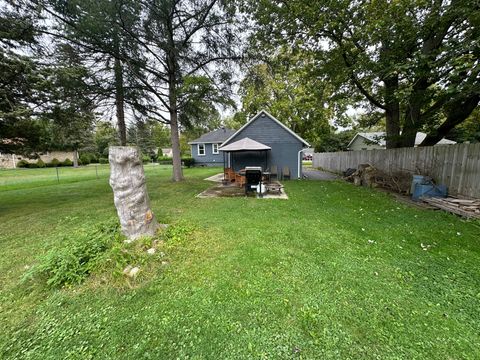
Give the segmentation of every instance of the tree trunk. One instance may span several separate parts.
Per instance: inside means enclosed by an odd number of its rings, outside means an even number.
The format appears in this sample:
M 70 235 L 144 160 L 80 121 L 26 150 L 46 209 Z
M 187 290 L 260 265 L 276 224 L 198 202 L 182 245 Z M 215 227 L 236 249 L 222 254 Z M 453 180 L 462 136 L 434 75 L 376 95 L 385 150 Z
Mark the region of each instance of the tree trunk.
M 114 195 L 114 201 L 121 224 L 122 232 L 132 241 L 141 236 L 153 236 L 158 228 L 158 224 L 151 210 L 145 180 L 144 170 L 141 159 L 140 150 L 136 147 L 113 146 L 109 148 L 110 178 L 110 186 L 112 187 Z
M 173 181 L 177 182 L 184 180 L 181 161 L 180 143 L 179 138 L 178 113 L 178 109 L 176 87 L 175 59 L 172 51 L 169 57 L 169 68 L 172 69 L 169 73 L 169 106 L 171 137 L 173 161 Z
M 477 106 L 480 100 L 480 95 L 474 94 L 467 98 L 458 100 L 451 105 L 449 110 L 447 114 L 447 119 L 440 125 L 436 131 L 427 135 L 427 136 L 419 146 L 433 146 L 446 136 L 454 127 L 464 121 L 473 111 Z
M 122 67 L 121 62 L 118 58 L 115 58 L 114 68 L 115 82 L 115 99 L 117 122 L 120 140 L 121 145 L 124 146 L 126 145 L 126 128 L 124 110 L 124 96 L 123 75 L 123 71 Z
M 181 157 L 179 135 L 178 120 L 176 111 L 170 110 L 170 123 L 171 135 L 173 162 L 173 181 L 181 181 L 184 179 L 181 161 Z
M 73 164 L 74 168 L 78 168 L 79 164 L 78 166 L 78 153 L 77 149 L 74 149 L 73 152 Z
M 385 90 L 385 104 L 386 108 L 385 112 L 386 122 L 386 149 L 395 148 L 400 147 L 400 112 L 399 103 L 396 97 L 395 92 L 398 88 L 398 75 L 394 75 L 384 80 Z

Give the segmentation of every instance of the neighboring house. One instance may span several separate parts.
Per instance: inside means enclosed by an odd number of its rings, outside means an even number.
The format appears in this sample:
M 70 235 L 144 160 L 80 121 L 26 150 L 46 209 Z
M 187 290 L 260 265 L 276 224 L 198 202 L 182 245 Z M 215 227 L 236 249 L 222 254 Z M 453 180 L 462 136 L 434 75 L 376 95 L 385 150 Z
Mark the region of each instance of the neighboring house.
M 161 149 L 162 151 L 162 156 L 172 158 L 173 156 L 173 152 L 172 148 L 163 148 Z
M 225 167 L 233 168 L 235 172 L 248 166 L 261 166 L 263 170 L 270 169 L 276 165 L 279 175 L 285 167 L 288 167 L 292 180 L 302 176 L 301 163 L 302 153 L 304 148 L 310 146 L 307 142 L 274 117 L 267 112 L 262 110 L 241 128 L 225 140 L 220 148 L 220 153 L 225 152 Z
M 353 151 L 357 150 L 361 150 L 386 149 L 385 132 L 371 132 L 367 133 L 357 133 L 353 138 L 348 145 L 348 149 Z M 415 147 L 419 146 L 427 135 L 422 132 L 417 132 L 415 142 Z M 445 138 L 441 140 L 435 145 L 443 145 L 456 144 L 456 141 L 449 140 Z
M 195 161 L 195 165 L 206 166 L 219 166 L 223 165 L 223 154 L 218 149 L 222 143 L 235 133 L 235 130 L 229 129 L 222 127 L 222 128 L 212 131 L 203 135 L 199 138 L 188 143 L 191 147 L 191 154 Z
M 0 153 L 0 168 L 16 168 L 18 162 L 23 160 L 30 162 L 37 162 L 38 159 L 32 159 L 24 157 L 19 155 L 9 154 L 4 154 Z M 40 159 L 45 163 L 49 163 L 55 158 L 61 162 L 65 161 L 67 158 L 73 161 L 73 152 L 57 151 L 47 152 L 38 154 Z

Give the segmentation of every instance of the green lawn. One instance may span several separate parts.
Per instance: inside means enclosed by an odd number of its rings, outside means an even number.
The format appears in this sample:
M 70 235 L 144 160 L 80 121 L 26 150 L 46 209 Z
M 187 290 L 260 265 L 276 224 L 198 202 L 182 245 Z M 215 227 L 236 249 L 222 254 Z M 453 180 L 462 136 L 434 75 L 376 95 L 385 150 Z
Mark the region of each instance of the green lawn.
M 84 284 L 58 290 L 20 281 L 24 272 L 49 250 L 61 248 L 71 234 L 87 231 L 99 223 L 116 217 L 105 167 L 99 180 L 90 168 L 81 170 L 69 169 L 59 184 L 49 178 L 27 176 L 52 170 L 24 170 L 21 180 L 0 171 L 0 325 L 0 358 L 11 359 L 31 358 L 38 359 L 90 358 L 107 359 L 242 359 L 246 358 L 393 359 L 480 359 L 480 228 L 478 222 L 467 222 L 446 213 L 416 209 L 397 202 L 386 194 L 340 182 L 289 181 L 284 184 L 290 200 L 259 200 L 252 198 L 195 198 L 196 194 L 211 185 L 203 179 L 219 169 L 186 169 L 186 182 L 175 184 L 170 181 L 171 171 L 150 165 L 146 169 L 153 210 L 161 222 L 194 229 L 191 233 L 161 245 L 167 262 L 147 265 L 136 282 L 129 283 L 121 277 L 109 277 L 108 268 L 91 276 Z

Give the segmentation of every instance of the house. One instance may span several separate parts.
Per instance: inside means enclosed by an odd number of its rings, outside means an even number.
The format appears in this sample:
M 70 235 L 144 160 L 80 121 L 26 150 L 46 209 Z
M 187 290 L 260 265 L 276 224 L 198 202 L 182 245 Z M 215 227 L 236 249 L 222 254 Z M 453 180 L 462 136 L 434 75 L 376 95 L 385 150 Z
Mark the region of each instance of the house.
M 218 150 L 221 144 L 235 133 L 235 130 L 229 129 L 222 127 L 222 128 L 209 132 L 194 140 L 188 143 L 191 147 L 191 153 L 196 165 L 205 166 L 223 166 L 223 154 Z
M 171 148 L 161 148 L 162 154 L 162 156 L 172 158 L 173 156 L 173 149 Z
M 38 159 L 35 159 L 13 154 L 4 154 L 0 153 L 0 168 L 10 168 L 12 169 L 17 167 L 17 163 L 22 160 L 35 163 L 39 159 L 46 163 L 50 163 L 54 159 L 58 159 L 61 163 L 67 159 L 73 160 L 73 156 L 74 156 L 73 152 L 63 151 L 49 151 L 38 154 Z
M 224 157 L 225 167 L 231 168 L 236 172 L 248 166 L 260 166 L 264 171 L 276 166 L 279 174 L 286 168 L 290 171 L 290 179 L 301 178 L 302 174 L 301 164 L 303 148 L 311 146 L 307 142 L 266 111 L 262 110 L 237 131 L 232 134 L 222 143 L 219 149 Z
M 385 135 L 386 137 L 385 132 L 358 132 L 353 138 L 348 145 L 348 149 L 353 151 L 360 150 L 386 149 Z M 420 145 L 427 135 L 422 132 L 417 132 L 415 140 L 415 147 Z M 441 140 L 435 145 L 443 145 L 456 144 L 456 141 L 449 140 L 445 138 Z

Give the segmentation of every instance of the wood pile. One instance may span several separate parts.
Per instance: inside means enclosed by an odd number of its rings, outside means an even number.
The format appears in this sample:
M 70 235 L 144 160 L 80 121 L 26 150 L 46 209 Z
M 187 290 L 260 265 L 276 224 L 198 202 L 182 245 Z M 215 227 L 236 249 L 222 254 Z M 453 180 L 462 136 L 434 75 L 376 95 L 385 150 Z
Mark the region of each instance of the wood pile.
M 387 173 L 376 168 L 369 164 L 360 164 L 355 172 L 349 174 L 345 179 L 352 182 L 357 186 L 376 187 L 381 187 L 402 194 L 409 194 L 412 175 L 406 172 L 397 172 Z
M 464 217 L 471 218 L 476 218 L 480 219 L 480 199 L 467 199 L 451 197 L 444 198 L 424 197 L 423 196 L 422 200 L 430 205 L 435 207 Z

